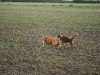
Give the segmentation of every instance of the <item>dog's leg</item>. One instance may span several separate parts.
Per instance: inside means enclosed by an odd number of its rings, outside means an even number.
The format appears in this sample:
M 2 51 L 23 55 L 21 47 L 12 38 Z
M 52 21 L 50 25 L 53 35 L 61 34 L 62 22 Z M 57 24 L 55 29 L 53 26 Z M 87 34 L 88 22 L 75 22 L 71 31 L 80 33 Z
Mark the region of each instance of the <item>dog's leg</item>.
M 71 47 L 74 47 L 74 41 L 71 41 L 70 43 Z
M 44 40 L 42 40 L 43 44 L 41 47 L 44 47 L 46 44 Z
M 58 38 L 59 48 L 62 47 L 63 43 L 60 39 L 58 36 Z M 63 36 L 61 35 L 60 35 L 61 37 Z
M 60 43 L 59 47 L 62 47 L 62 44 Z
M 62 43 L 59 39 L 56 43 L 56 44 L 59 49 L 62 45 Z
M 62 43 L 63 47 L 65 47 L 65 43 Z

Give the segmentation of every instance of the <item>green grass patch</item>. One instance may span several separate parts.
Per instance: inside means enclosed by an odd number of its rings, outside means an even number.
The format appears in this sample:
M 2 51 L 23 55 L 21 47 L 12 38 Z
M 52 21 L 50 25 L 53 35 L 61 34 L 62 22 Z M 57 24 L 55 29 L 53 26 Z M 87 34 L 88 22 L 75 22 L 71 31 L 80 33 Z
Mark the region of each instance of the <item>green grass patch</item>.
M 6 49 L 10 50 L 11 48 L 17 50 L 22 47 L 23 47 L 23 44 L 17 43 L 11 42 L 13 43 L 4 43 L 0 42 L 0 46 L 2 49 Z

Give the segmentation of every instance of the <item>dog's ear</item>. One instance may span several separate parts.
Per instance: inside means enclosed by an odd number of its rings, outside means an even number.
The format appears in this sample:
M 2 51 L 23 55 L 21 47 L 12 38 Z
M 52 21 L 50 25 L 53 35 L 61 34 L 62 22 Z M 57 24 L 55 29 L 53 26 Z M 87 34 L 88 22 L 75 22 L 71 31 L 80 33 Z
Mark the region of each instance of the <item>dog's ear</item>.
M 56 37 L 60 38 L 62 36 L 60 34 Z

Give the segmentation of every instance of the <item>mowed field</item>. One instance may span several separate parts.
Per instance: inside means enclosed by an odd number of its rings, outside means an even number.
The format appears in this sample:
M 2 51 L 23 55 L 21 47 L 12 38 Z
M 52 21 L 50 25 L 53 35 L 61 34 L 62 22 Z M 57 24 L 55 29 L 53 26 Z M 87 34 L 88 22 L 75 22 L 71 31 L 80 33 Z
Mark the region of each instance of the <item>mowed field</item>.
M 5 3 L 0 3 L 0 75 L 100 75 L 100 4 L 84 4 L 58 3 L 13 3 L 3 2 Z M 68 36 L 74 36 L 76 32 L 78 33 L 78 37 L 74 39 L 75 43 L 75 47 L 77 48 L 72 49 L 69 44 L 67 44 L 58 49 L 58 48 L 51 46 L 41 47 L 42 45 L 41 33 L 49 36 L 55 37 L 59 34 L 62 34 Z

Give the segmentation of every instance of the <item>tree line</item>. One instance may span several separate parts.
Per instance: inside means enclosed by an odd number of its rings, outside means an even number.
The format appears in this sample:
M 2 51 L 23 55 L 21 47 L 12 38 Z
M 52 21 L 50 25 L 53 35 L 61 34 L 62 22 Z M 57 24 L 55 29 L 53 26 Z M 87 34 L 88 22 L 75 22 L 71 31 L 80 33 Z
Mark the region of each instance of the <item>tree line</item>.
M 100 3 L 100 0 L 73 0 L 74 3 Z
M 60 2 L 58 3 L 62 2 L 65 2 L 65 0 L 1 0 L 1 2 L 56 2 L 54 3 Z
M 71 0 L 73 1 L 65 0 L 0 0 L 2 2 L 43 2 L 56 3 L 64 3 L 68 2 L 81 3 L 89 3 L 87 2 L 92 3 L 100 3 L 100 0 Z

